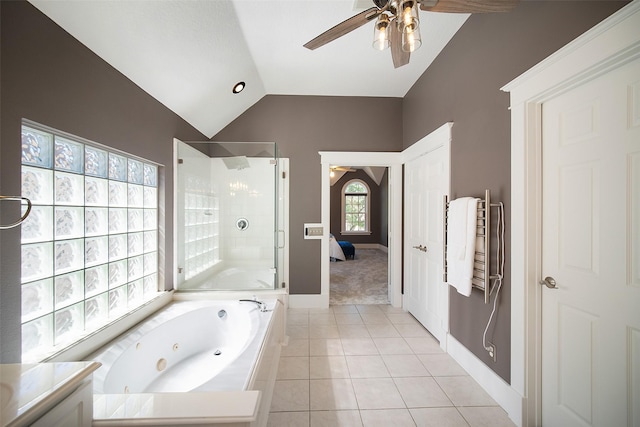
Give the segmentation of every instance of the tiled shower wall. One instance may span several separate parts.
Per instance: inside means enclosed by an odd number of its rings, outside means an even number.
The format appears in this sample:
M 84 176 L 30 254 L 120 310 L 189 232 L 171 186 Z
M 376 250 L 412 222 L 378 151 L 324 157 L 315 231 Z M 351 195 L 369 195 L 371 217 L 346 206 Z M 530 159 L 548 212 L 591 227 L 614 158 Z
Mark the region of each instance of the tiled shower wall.
M 274 254 L 276 189 L 275 184 L 276 166 L 272 163 L 273 159 L 269 158 L 248 158 L 249 167 L 242 169 L 228 169 L 220 159 L 212 159 L 213 165 L 212 170 L 213 182 L 220 183 L 219 189 L 220 199 L 220 226 L 221 258 L 234 264 L 251 261 L 251 265 L 273 266 Z M 241 231 L 236 225 L 238 221 L 244 219 L 248 222 L 248 227 Z

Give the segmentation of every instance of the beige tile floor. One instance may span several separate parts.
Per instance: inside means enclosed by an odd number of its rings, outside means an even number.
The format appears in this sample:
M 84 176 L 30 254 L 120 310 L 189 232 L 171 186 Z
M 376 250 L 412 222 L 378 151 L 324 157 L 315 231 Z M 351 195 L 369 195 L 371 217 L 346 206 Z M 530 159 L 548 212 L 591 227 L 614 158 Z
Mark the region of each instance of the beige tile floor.
M 283 347 L 268 423 L 269 427 L 302 427 L 441 426 L 514 426 L 505 412 L 447 353 L 442 351 L 437 341 L 409 314 L 387 305 L 336 305 L 324 310 L 312 309 L 289 309 L 287 315 L 288 346 Z

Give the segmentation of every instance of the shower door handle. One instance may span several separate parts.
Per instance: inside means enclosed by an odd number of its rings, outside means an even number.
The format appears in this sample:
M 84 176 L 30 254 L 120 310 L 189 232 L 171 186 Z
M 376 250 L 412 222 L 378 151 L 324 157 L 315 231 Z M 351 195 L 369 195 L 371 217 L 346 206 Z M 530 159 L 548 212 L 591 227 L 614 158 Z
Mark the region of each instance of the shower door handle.
M 285 247 L 284 240 L 285 242 L 285 230 L 278 230 L 277 244 L 277 248 L 280 249 L 284 249 Z M 282 239 L 280 239 L 280 232 L 282 236 Z M 282 244 L 280 243 L 281 241 L 282 243 Z

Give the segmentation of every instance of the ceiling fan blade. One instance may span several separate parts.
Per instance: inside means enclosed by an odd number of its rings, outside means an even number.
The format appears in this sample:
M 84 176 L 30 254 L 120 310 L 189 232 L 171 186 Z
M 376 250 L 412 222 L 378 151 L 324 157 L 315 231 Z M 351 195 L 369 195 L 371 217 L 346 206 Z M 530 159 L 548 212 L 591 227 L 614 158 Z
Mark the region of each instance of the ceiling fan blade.
M 402 50 L 402 35 L 396 24 L 396 20 L 395 18 L 391 20 L 389 27 L 391 28 L 390 39 L 390 46 L 391 52 L 394 68 L 398 68 L 405 65 L 409 63 L 410 57 L 410 53 Z
M 454 13 L 478 13 L 505 12 L 511 10 L 516 6 L 519 0 L 433 0 L 418 0 L 420 4 L 420 9 L 424 11 Z
M 382 11 L 376 7 L 372 7 L 340 23 L 306 43 L 304 47 L 313 50 L 326 44 L 360 27 L 370 21 L 375 19 Z

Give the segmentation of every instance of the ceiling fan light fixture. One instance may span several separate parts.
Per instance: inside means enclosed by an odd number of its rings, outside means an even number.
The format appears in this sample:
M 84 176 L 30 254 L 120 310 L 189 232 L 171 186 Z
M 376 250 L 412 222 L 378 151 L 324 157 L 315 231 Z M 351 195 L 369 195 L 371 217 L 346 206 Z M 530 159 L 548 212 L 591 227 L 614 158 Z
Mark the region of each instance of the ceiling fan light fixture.
M 421 39 L 421 35 L 418 27 L 409 26 L 405 26 L 402 32 L 402 50 L 405 52 L 413 52 L 419 48 L 422 43 Z
M 414 0 L 405 0 L 400 3 L 399 15 L 397 19 L 399 28 L 402 34 L 402 50 L 405 52 L 413 52 L 421 46 L 421 37 L 419 27 L 418 2 Z
M 374 29 L 374 34 L 373 47 L 378 50 L 384 50 L 390 46 L 389 35 L 389 27 L 390 23 L 389 18 L 385 13 L 379 14 L 379 16 L 375 24 Z
M 401 4 L 399 11 L 401 15 L 398 17 L 398 21 L 401 26 L 401 31 L 406 27 L 412 26 L 416 29 L 419 25 L 418 6 L 418 2 L 414 0 L 403 0 Z

